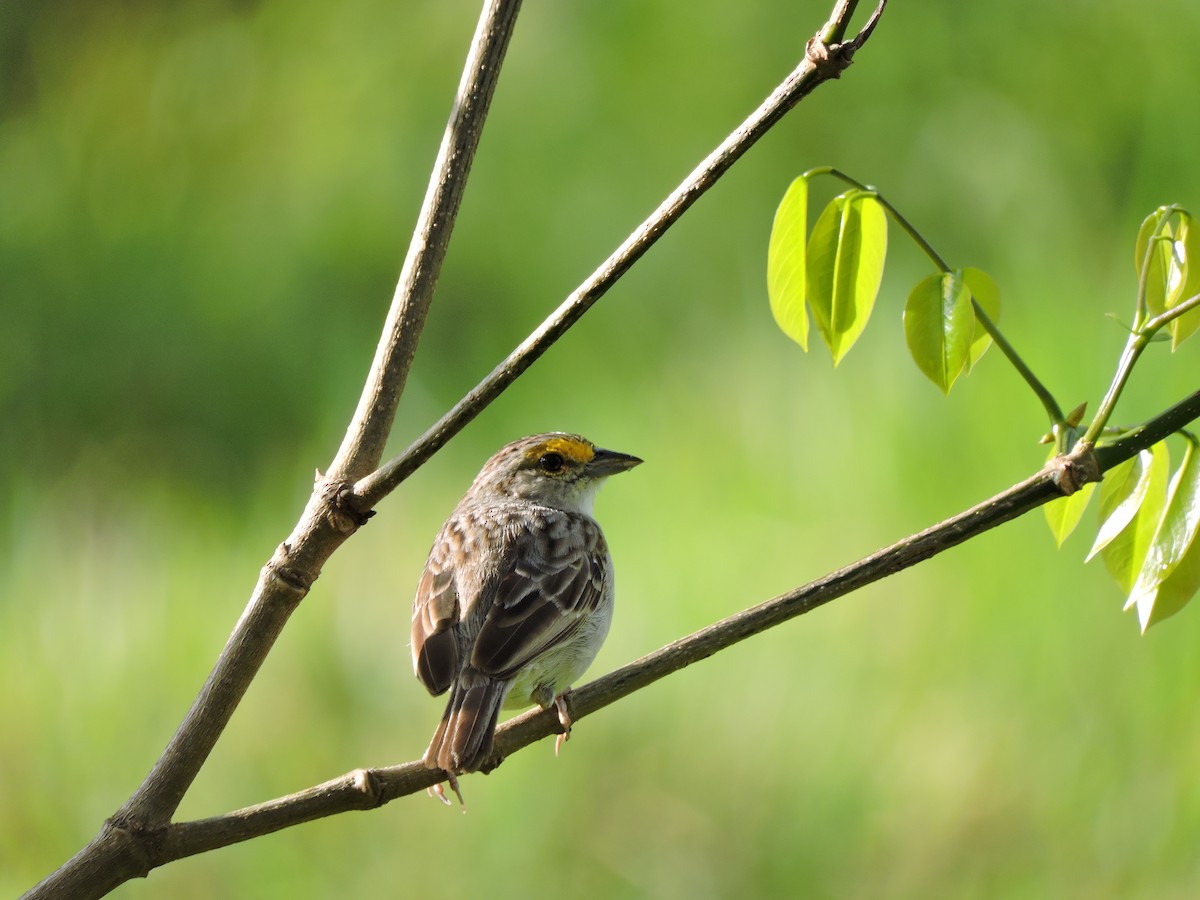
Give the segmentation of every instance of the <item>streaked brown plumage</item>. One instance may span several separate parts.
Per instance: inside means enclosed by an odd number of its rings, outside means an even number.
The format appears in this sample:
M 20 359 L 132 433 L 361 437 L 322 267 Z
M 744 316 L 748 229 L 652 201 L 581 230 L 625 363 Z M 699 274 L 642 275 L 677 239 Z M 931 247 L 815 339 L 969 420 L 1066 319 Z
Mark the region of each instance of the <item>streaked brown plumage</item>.
M 428 767 L 444 770 L 457 792 L 456 775 L 478 770 L 488 762 L 500 709 L 504 706 L 557 705 L 565 732 L 571 723 L 561 696 L 590 664 L 608 631 L 613 605 L 612 563 L 604 536 L 591 514 L 594 493 L 602 479 L 638 465 L 640 458 L 598 449 L 580 436 L 554 433 L 527 437 L 502 448 L 487 462 L 436 538 L 415 596 L 412 626 L 412 651 L 416 675 L 433 695 L 451 691 L 446 710 L 423 759 Z

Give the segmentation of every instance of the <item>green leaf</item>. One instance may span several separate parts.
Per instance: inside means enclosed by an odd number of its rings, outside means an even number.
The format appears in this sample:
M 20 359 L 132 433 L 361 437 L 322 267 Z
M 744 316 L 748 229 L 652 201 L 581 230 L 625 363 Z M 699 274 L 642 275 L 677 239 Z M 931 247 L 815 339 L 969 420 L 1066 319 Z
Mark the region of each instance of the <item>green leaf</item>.
M 1142 221 L 1135 243 L 1135 270 L 1139 277 L 1146 262 L 1146 253 L 1152 236 L 1158 232 L 1160 224 L 1171 211 L 1170 207 L 1160 206 Z
M 929 276 L 919 282 L 908 296 L 903 315 L 905 335 L 909 350 L 919 369 L 944 392 L 948 393 L 954 382 L 966 369 L 973 337 L 975 319 L 970 292 L 964 283 L 961 270 Z
M 785 334 L 807 351 L 809 323 L 805 302 L 806 282 L 806 246 L 808 181 L 802 175 L 793 181 L 786 192 L 776 212 L 769 241 L 767 270 L 770 305 L 776 323 Z
M 984 312 L 993 323 L 998 323 L 1000 316 L 1000 299 L 998 286 L 987 273 L 980 269 L 968 267 L 962 270 L 963 280 L 970 292 L 972 297 L 982 308 Z M 968 364 L 969 372 L 992 343 L 992 338 L 975 318 L 974 335 L 970 348 Z
M 807 256 L 807 277 L 808 301 L 819 332 L 832 353 L 835 366 L 860 336 L 870 316 L 880 284 L 886 252 L 886 213 L 873 192 L 853 190 L 836 197 L 820 215 L 809 238 Z
M 1128 499 L 1141 497 L 1124 528 L 1103 545 L 1101 555 L 1106 567 L 1123 592 L 1130 593 L 1143 566 L 1152 539 L 1163 511 L 1165 499 L 1168 464 L 1168 452 L 1165 442 L 1160 442 L 1138 456 L 1142 471 L 1136 490 L 1119 506 L 1123 515 L 1129 504 Z M 1102 527 L 1102 532 L 1109 526 L 1110 518 Z
M 1100 489 L 1099 532 L 1084 562 L 1089 561 L 1122 531 L 1133 517 L 1145 494 L 1148 484 L 1143 477 L 1151 456 L 1147 450 L 1111 468 L 1103 477 Z
M 1200 467 L 1197 463 L 1196 443 L 1189 441 L 1183 460 L 1171 480 L 1164 512 L 1146 557 L 1147 567 L 1153 567 L 1166 576 L 1178 563 L 1195 538 L 1200 525 Z
M 1078 525 L 1094 491 L 1096 482 L 1088 482 L 1073 494 L 1056 499 L 1045 504 L 1043 508 L 1047 522 L 1059 548 Z
M 1159 236 L 1154 238 L 1151 247 L 1148 278 L 1146 284 L 1146 307 L 1148 316 L 1155 317 L 1167 309 L 1172 280 L 1178 277 L 1178 270 L 1173 250 L 1174 244 L 1169 223 L 1163 227 Z
M 1185 211 L 1180 211 L 1181 218 L 1176 231 L 1176 249 L 1184 258 L 1184 273 L 1183 286 L 1170 302 L 1172 308 L 1182 302 L 1200 293 L 1200 224 Z M 1200 306 L 1174 319 L 1167 327 L 1172 339 L 1172 352 L 1200 328 Z
M 1174 264 L 1173 239 L 1169 219 L 1174 210 L 1170 207 L 1160 207 L 1144 220 L 1138 234 L 1136 248 L 1139 279 L 1144 279 L 1144 296 L 1147 314 L 1152 318 L 1166 310 L 1172 277 L 1180 275 Z M 1134 326 L 1141 326 L 1139 320 Z
M 1160 207 L 1143 221 L 1135 245 L 1135 255 L 1139 278 L 1143 278 L 1142 267 L 1147 267 L 1144 276 L 1146 311 L 1151 318 L 1171 309 L 1200 292 L 1200 224 L 1185 210 L 1176 206 Z M 1168 323 L 1163 334 L 1171 339 L 1173 351 L 1200 328 L 1200 307 L 1189 311 Z
M 1195 587 L 1184 596 L 1179 589 L 1192 582 L 1193 575 L 1189 572 L 1172 586 L 1170 595 L 1175 606 L 1156 611 L 1160 600 L 1160 590 L 1169 580 L 1196 542 L 1197 533 L 1200 528 L 1200 465 L 1195 442 L 1190 439 L 1183 460 L 1171 481 L 1164 511 L 1153 536 L 1140 572 L 1125 607 L 1137 606 L 1143 632 L 1151 625 L 1179 610 L 1195 591 Z
M 1200 329 L 1200 307 L 1196 307 L 1184 313 L 1170 323 L 1168 327 L 1172 340 L 1172 351 L 1176 350 L 1182 343 Z M 1186 295 L 1189 297 L 1194 296 L 1197 292 Z
M 1147 266 L 1144 278 L 1146 311 L 1151 318 L 1174 307 L 1200 290 L 1200 236 L 1195 222 L 1187 211 L 1177 206 L 1160 207 L 1142 222 L 1135 246 L 1140 279 L 1142 275 L 1142 266 Z M 1188 313 L 1166 326 L 1175 347 L 1200 326 L 1200 317 Z M 1182 336 L 1176 339 L 1177 330 Z
M 1195 595 L 1200 587 L 1200 540 L 1194 540 L 1184 556 L 1167 577 L 1158 587 L 1153 605 L 1146 618 L 1142 618 L 1142 605 L 1138 608 L 1142 631 L 1180 611 Z

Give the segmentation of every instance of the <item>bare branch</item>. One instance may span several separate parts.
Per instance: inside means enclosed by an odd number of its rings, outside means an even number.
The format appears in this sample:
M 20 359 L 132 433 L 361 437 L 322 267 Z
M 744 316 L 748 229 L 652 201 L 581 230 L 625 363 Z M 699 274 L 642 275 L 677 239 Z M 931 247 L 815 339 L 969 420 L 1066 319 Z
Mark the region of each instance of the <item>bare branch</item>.
M 1066 472 L 1085 473 L 1094 481 L 1109 469 L 1200 416 L 1199 391 L 1145 423 L 1129 437 L 1096 451 L 1081 444 L 1070 454 L 1051 461 L 1035 475 L 984 502 L 822 578 L 722 620 L 575 689 L 567 695 L 573 720 L 581 719 L 673 673 L 762 632 L 935 556 L 1064 494 L 1057 481 Z M 441 773 L 416 760 L 399 766 L 355 770 L 330 781 L 281 798 L 219 816 L 166 826 L 155 843 L 160 856 L 155 865 L 236 843 L 311 820 L 350 811 L 372 809 L 429 787 L 441 779 Z M 513 753 L 561 729 L 555 710 L 531 710 L 506 722 L 497 730 L 494 756 L 489 771 Z
M 1141 425 L 1098 447 L 1095 452 L 1099 465 L 1105 471 L 1176 432 L 1200 416 L 1200 391 L 1198 391 Z
M 826 44 L 821 36 L 846 27 L 854 3 L 839 2 L 828 21 L 808 44 L 805 59 L 779 85 L 763 103 L 716 148 L 700 164 L 553 313 L 498 366 L 404 452 L 354 485 L 360 508 L 371 509 L 489 405 L 579 320 L 660 237 L 799 101 L 820 84 L 838 77 L 871 31 L 887 1 L 882 0 L 861 33 L 845 44 Z
M 297 526 L 264 567 L 247 606 L 190 710 L 141 786 L 87 846 L 25 896 L 99 898 L 130 878 L 141 877 L 168 860 L 285 826 L 298 814 L 302 820 L 330 814 L 332 802 L 356 808 L 383 802 L 431 783 L 436 774 L 409 766 L 355 774 L 281 801 L 236 814 L 221 824 L 169 823 L 283 628 L 334 551 L 366 520 L 366 511 L 458 431 L 556 340 L 760 137 L 815 86 L 839 75 L 869 31 L 842 45 L 810 40 L 805 60 L 742 127 L 727 139 L 537 332 L 431 431 L 420 445 L 352 491 L 350 483 L 378 465 L 424 322 L 520 0 L 486 0 L 452 116 L 374 362 L 354 417 L 327 477 L 321 475 Z M 821 34 L 844 26 L 855 3 L 841 0 Z M 192 834 L 199 849 L 185 850 L 181 836 Z M 881 0 L 870 29 L 887 0 Z
M 114 819 L 163 821 L 172 816 L 289 616 L 308 591 L 328 556 L 362 523 L 347 516 L 337 482 L 331 477 L 318 485 L 295 532 L 268 563 L 247 608 L 187 717 L 138 792 Z M 333 467 L 358 468 L 373 442 L 385 439 L 408 365 L 403 348 L 414 349 L 476 143 L 520 0 L 494 0 L 485 4 L 438 163 L 389 322 L 364 397 L 371 396 L 358 427 L 352 427 Z
M 155 864 L 157 837 L 176 811 L 289 618 L 304 597 L 331 554 L 366 520 L 353 506 L 346 481 L 373 469 L 379 461 L 424 321 L 501 64 L 521 0 L 486 0 L 414 237 L 360 404 L 327 478 L 320 478 L 296 527 L 264 567 L 247 606 L 188 713 L 140 787 L 88 845 L 26 896 L 35 897 L 100 897 L 128 879 L 146 875 Z
M 522 0 L 487 0 L 481 16 L 414 233 L 392 303 L 360 401 L 328 475 L 339 480 L 354 480 L 376 468 L 381 458 L 424 324 L 503 60 Z

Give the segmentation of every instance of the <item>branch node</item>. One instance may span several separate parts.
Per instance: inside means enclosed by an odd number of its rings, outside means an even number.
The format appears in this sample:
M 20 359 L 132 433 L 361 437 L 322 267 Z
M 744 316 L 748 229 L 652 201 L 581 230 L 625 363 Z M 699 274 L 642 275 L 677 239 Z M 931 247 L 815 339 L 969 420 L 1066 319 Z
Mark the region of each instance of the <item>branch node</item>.
M 383 790 L 378 776 L 373 769 L 359 768 L 352 773 L 351 781 L 354 788 L 363 798 L 362 809 L 372 809 L 381 806 L 385 801 Z
M 852 63 L 857 44 L 853 41 L 841 43 L 827 44 L 819 34 L 809 39 L 806 45 L 806 58 L 814 67 L 818 76 L 823 79 L 837 79 Z
M 319 484 L 317 490 L 325 507 L 325 515 L 332 526 L 342 534 L 349 535 L 364 525 L 375 514 L 374 510 L 361 508 L 359 498 L 350 482 L 338 480 L 328 480 Z
M 1047 468 L 1051 473 L 1053 481 L 1064 496 L 1071 496 L 1087 483 L 1100 481 L 1102 477 L 1101 469 L 1092 443 L 1079 441 L 1069 454 L 1056 456 L 1047 463 Z
M 146 878 L 159 863 L 160 849 L 165 830 L 161 827 L 150 826 L 143 820 L 119 811 L 104 821 L 104 830 L 113 840 L 127 847 L 127 858 L 133 860 L 134 868 L 131 877 Z
M 311 588 L 312 580 L 299 568 L 290 564 L 292 549 L 289 542 L 285 541 L 280 544 L 264 568 L 269 575 L 300 597 L 305 596 Z

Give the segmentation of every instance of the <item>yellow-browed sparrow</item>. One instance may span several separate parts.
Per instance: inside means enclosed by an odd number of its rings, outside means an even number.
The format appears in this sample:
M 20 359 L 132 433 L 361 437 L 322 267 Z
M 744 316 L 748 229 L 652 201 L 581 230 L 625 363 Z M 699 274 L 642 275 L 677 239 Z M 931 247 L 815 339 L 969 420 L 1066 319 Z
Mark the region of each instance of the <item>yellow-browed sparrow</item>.
M 450 690 L 448 705 L 423 759 L 427 767 L 443 770 L 457 794 L 457 775 L 478 770 L 488 759 L 501 706 L 556 705 L 562 727 L 555 751 L 569 732 L 571 721 L 562 695 L 592 662 L 608 631 L 613 607 L 613 567 L 607 543 L 592 514 L 594 494 L 603 479 L 642 463 L 637 457 L 601 449 L 576 434 L 548 433 L 511 442 L 489 459 L 436 538 L 415 595 L 412 625 L 412 652 L 416 675 L 434 696 Z

